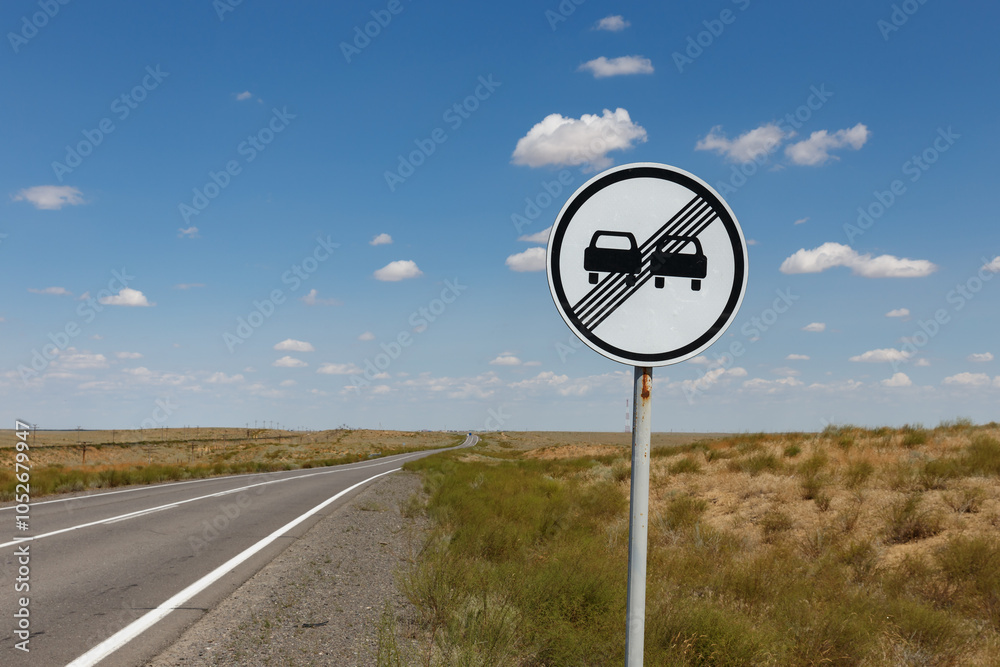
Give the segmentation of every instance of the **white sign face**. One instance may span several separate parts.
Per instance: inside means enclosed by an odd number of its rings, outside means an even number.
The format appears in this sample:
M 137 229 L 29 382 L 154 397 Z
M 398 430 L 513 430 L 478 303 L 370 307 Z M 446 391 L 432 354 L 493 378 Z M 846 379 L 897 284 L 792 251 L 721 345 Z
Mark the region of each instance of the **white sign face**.
M 678 363 L 701 353 L 723 334 L 735 317 L 744 295 L 749 267 L 745 240 L 737 220 L 724 200 L 702 180 L 676 167 L 653 163 L 635 163 L 613 168 L 594 177 L 578 189 L 563 207 L 550 233 L 547 252 L 548 281 L 557 309 L 570 328 L 591 348 L 614 361 L 636 366 L 660 366 Z

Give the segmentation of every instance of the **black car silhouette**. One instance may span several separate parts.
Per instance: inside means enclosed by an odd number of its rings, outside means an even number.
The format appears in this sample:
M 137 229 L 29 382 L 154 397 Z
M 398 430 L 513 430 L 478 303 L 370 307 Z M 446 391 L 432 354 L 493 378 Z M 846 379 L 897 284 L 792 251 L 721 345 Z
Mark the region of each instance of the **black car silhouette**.
M 598 280 L 598 274 L 602 272 L 627 274 L 625 279 L 626 285 L 630 287 L 635 284 L 642 265 L 642 256 L 637 246 L 635 238 L 631 233 L 615 231 L 602 231 L 598 230 L 593 236 L 589 246 L 585 249 L 584 260 L 584 269 L 589 272 L 589 284 L 596 284 Z M 599 247 L 597 242 L 604 237 L 616 237 L 628 239 L 629 248 Z
M 665 284 L 665 277 L 672 277 L 691 278 L 691 289 L 698 292 L 701 288 L 701 280 L 707 276 L 707 258 L 704 254 L 700 242 L 696 237 L 674 236 L 667 236 L 660 241 L 652 255 L 650 263 L 651 274 L 656 277 L 654 283 L 656 288 L 663 288 Z M 694 244 L 694 253 L 680 253 L 690 243 Z M 666 251 L 668 247 L 672 247 L 670 251 Z

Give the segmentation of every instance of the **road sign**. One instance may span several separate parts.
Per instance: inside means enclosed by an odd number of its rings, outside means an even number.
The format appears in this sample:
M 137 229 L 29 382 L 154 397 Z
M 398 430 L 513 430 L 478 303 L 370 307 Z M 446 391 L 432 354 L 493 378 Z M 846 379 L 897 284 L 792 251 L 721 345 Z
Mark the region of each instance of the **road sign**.
M 740 226 L 726 202 L 704 181 L 681 169 L 657 163 L 634 163 L 606 170 L 580 187 L 562 208 L 550 233 L 547 254 L 547 271 L 550 290 L 560 314 L 576 335 L 595 351 L 618 362 L 641 367 L 664 366 L 695 357 L 712 344 L 733 321 L 744 297 L 748 266 L 746 244 Z

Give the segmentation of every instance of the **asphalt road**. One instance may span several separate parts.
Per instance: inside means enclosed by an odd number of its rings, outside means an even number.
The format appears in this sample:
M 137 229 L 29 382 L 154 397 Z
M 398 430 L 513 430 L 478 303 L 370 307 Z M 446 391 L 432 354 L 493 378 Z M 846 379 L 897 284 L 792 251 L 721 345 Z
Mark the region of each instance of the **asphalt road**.
M 0 664 L 44 666 L 67 665 L 140 665 L 176 640 L 185 629 L 228 595 L 341 502 L 363 489 L 372 477 L 393 472 L 405 462 L 443 450 L 432 450 L 341 466 L 170 483 L 32 503 L 30 514 L 31 540 L 17 543 L 13 507 L 0 509 Z M 17 649 L 21 602 L 21 597 L 28 597 L 29 653 Z M 459 447 L 472 447 L 479 439 L 471 434 Z M 28 592 L 15 591 L 19 579 L 31 586 Z M 30 571 L 27 575 L 20 569 L 25 560 Z

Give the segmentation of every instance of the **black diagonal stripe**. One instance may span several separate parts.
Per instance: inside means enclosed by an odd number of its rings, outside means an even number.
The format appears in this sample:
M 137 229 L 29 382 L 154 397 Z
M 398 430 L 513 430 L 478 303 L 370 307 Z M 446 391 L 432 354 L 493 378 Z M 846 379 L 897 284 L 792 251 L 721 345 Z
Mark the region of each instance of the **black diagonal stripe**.
M 696 217 L 703 210 L 705 206 L 709 206 L 708 202 L 696 196 L 683 207 L 649 239 L 640 246 L 640 250 L 644 255 L 648 250 L 651 242 L 664 235 L 670 235 L 677 229 L 685 226 L 691 217 Z M 614 290 L 618 286 L 611 283 L 624 283 L 624 277 L 620 274 L 608 274 L 602 281 L 579 301 L 572 309 L 574 313 L 579 313 L 580 309 L 589 310 L 591 306 L 596 305 L 596 301 L 603 300 L 609 290 Z
M 589 331 L 593 330 L 623 304 L 643 285 L 652 277 L 651 264 L 652 250 L 648 256 L 644 258 L 641 272 L 632 288 L 619 292 L 605 300 L 597 310 L 592 310 L 585 318 L 579 317 L 582 326 Z M 689 229 L 690 233 L 683 235 L 689 238 L 694 238 L 704 231 L 718 216 L 712 210 L 707 217 L 703 217 L 695 226 Z M 679 240 L 670 243 L 666 248 L 674 249 L 689 241 Z
M 689 215 L 693 211 L 689 210 L 693 206 L 700 207 L 699 201 L 705 202 L 696 196 L 677 212 L 654 236 L 658 235 L 666 228 L 671 228 L 676 225 L 683 224 L 682 219 Z M 575 313 L 579 307 L 586 306 L 588 301 L 600 296 L 599 292 L 602 292 L 609 287 L 608 283 L 612 282 L 615 278 L 617 274 L 609 274 L 594 288 L 586 295 L 572 308 Z M 642 244 L 641 249 L 644 249 L 646 244 Z

